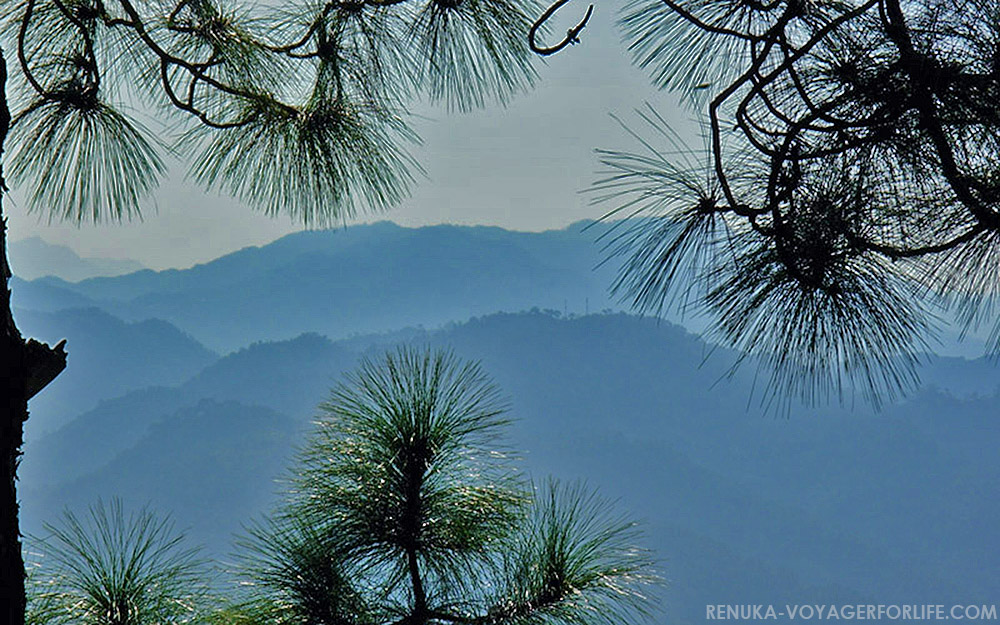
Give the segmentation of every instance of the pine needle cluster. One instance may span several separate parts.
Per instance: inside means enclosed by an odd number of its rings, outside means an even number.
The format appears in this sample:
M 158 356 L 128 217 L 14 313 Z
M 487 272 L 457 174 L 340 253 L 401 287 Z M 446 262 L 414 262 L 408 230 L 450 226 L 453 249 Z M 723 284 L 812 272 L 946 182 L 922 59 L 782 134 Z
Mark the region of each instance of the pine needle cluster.
M 279 511 L 253 526 L 245 542 L 245 598 L 232 612 L 261 623 L 343 625 L 559 623 L 589 625 L 635 622 L 648 616 L 651 606 L 648 590 L 654 581 L 649 554 L 637 546 L 637 527 L 584 487 L 555 484 L 537 490 L 518 475 L 509 452 L 498 445 L 497 437 L 506 422 L 497 390 L 476 364 L 463 363 L 450 353 L 401 348 L 375 360 L 369 360 L 322 405 L 320 419 L 294 470 L 288 502 Z
M 176 531 L 169 519 L 159 517 L 147 508 L 127 514 L 120 501 L 114 500 L 109 504 L 98 501 L 83 518 L 67 510 L 60 522 L 45 525 L 46 535 L 31 540 L 33 560 L 28 567 L 28 608 L 25 622 L 31 625 L 181 625 L 200 622 L 209 614 L 211 591 L 207 563 L 198 557 L 198 550 L 185 546 L 183 533 Z
M 992 322 L 992 352 L 1000 349 L 1000 324 L 995 313 L 997 234 L 1000 230 L 1000 111 L 999 14 L 996 2 L 978 0 L 635 0 L 624 7 L 620 22 L 636 64 L 650 72 L 656 85 L 676 92 L 703 116 L 704 148 L 690 148 L 650 109 L 640 111 L 643 128 L 631 133 L 641 149 L 600 152 L 609 174 L 596 185 L 599 200 L 617 204 L 608 217 L 634 216 L 609 234 L 608 253 L 626 258 L 616 289 L 640 311 L 657 313 L 674 304 L 714 319 L 713 335 L 769 369 L 771 396 L 789 395 L 813 402 L 862 395 L 876 405 L 917 384 L 916 367 L 944 316 L 957 319 L 965 331 Z
M 532 86 L 536 77 L 526 36 L 537 8 L 533 0 L 314 0 L 276 4 L 206 0 L 10 0 L 1 10 L 3 48 L 12 51 L 13 107 L 10 183 L 27 188 L 28 208 L 55 218 L 78 222 L 135 217 L 164 173 L 163 153 L 182 153 L 191 164 L 190 176 L 208 189 L 221 189 L 269 214 L 287 214 L 303 224 L 319 226 L 349 217 L 362 210 L 384 210 L 406 198 L 420 168 L 406 151 L 418 138 L 408 126 L 408 108 L 420 98 L 463 111 L 506 101 Z M 158 122 L 154 132 L 146 122 L 152 115 Z

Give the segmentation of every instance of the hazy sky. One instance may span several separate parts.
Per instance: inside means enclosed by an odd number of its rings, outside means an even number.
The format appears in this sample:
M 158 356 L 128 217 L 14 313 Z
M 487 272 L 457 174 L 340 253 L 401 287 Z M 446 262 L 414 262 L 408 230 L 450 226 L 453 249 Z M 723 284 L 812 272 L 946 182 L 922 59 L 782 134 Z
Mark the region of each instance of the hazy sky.
M 449 223 L 497 225 L 517 230 L 541 230 L 561 227 L 580 219 L 601 216 L 609 207 L 591 205 L 583 191 L 595 180 L 599 165 L 593 148 L 630 148 L 635 146 L 609 114 L 613 112 L 629 119 L 633 109 L 649 101 L 665 116 L 682 124 L 691 114 L 678 108 L 675 95 L 655 90 L 644 75 L 631 65 L 614 23 L 617 4 L 601 3 L 581 37 L 583 42 L 537 64 L 541 80 L 534 91 L 518 96 L 506 109 L 495 106 L 469 114 L 450 114 L 442 109 L 421 108 L 419 112 L 432 118 L 413 123 L 425 143 L 412 151 L 429 175 L 418 183 L 411 198 L 389 212 L 362 217 L 361 222 L 387 218 L 405 225 Z M 16 190 L 6 206 L 13 241 L 37 234 L 48 241 L 69 246 L 82 256 L 132 258 L 151 268 L 186 267 L 249 245 L 260 245 L 302 228 L 287 218 L 268 218 L 226 196 L 207 195 L 185 179 L 182 163 L 155 195 L 156 208 L 146 208 L 141 222 L 77 226 L 55 223 L 27 214 Z M 582 0 L 563 6 L 558 15 L 566 21 L 575 21 L 587 7 Z M 566 26 L 558 23 L 554 32 L 564 32 Z

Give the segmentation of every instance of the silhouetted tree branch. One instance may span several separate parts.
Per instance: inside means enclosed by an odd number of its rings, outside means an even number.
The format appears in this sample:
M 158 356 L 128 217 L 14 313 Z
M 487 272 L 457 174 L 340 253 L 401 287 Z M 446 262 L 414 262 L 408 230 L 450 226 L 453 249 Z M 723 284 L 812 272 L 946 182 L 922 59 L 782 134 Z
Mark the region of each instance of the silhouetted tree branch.
M 619 19 L 636 64 L 650 72 L 656 85 L 677 92 L 704 115 L 704 148 L 692 149 L 650 107 L 639 113 L 646 130 L 633 132 L 643 151 L 600 151 L 609 174 L 596 184 L 597 199 L 618 204 L 607 217 L 636 217 L 618 225 L 606 239 L 609 253 L 627 258 L 615 291 L 640 311 L 659 313 L 671 305 L 707 312 L 714 320 L 713 336 L 756 359 L 772 372 L 768 385 L 773 397 L 789 392 L 810 402 L 860 393 L 876 404 L 917 382 L 915 367 L 937 325 L 939 310 L 952 310 L 967 329 L 988 321 L 993 324 L 992 350 L 1000 348 L 1000 323 L 993 311 L 998 289 L 1000 246 L 1000 27 L 994 3 L 983 0 L 631 0 Z
M 537 44 L 536 40 L 538 32 L 559 8 L 566 4 L 570 0 L 557 0 L 535 21 L 528 33 L 529 44 L 534 53 L 545 56 L 557 53 L 568 45 L 579 43 L 579 34 L 586 26 L 594 10 L 594 4 L 589 6 L 583 18 L 575 26 L 568 29 L 567 34 L 561 42 L 549 47 L 542 47 Z
M 161 155 L 169 150 L 189 158 L 191 176 L 208 189 L 223 190 L 268 214 L 286 214 L 308 226 L 338 222 L 360 211 L 386 209 L 405 198 L 421 169 L 406 150 L 418 138 L 406 124 L 409 103 L 422 97 L 460 111 L 502 102 L 533 85 L 535 74 L 526 37 L 535 8 L 531 0 L 362 0 L 244 5 L 210 0 L 9 0 L 0 6 L 0 43 L 15 66 L 8 89 L 7 65 L 0 61 L 0 153 L 7 168 L 0 171 L 0 194 L 7 192 L 3 179 L 24 190 L 29 210 L 72 222 L 127 219 L 136 216 L 166 170 Z M 20 625 L 24 618 L 24 573 L 18 530 L 15 478 L 28 402 L 65 367 L 65 351 L 21 338 L 11 314 L 4 222 L 0 246 L 4 324 L 0 408 L 0 595 L 4 602 L 3 622 Z M 152 131 L 131 112 L 137 105 L 167 128 Z

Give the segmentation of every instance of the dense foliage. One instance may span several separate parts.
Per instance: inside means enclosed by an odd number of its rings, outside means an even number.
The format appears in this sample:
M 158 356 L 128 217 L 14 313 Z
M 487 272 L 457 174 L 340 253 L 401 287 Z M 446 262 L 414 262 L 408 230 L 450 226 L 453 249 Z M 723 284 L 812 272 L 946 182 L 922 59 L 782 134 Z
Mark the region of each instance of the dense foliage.
M 793 392 L 812 400 L 857 391 L 876 401 L 915 383 L 914 364 L 928 345 L 942 307 L 966 329 L 995 322 L 1000 196 L 997 163 L 1000 152 L 1000 8 L 987 0 L 631 0 L 622 13 L 622 24 L 637 65 L 650 71 L 656 85 L 680 92 L 693 107 L 706 113 L 703 149 L 691 149 L 652 109 L 640 112 L 646 129 L 634 134 L 644 144 L 641 152 L 609 151 L 602 153 L 611 174 L 597 185 L 604 198 L 618 203 L 614 215 L 644 216 L 621 227 L 609 246 L 630 259 L 616 287 L 641 310 L 658 311 L 671 304 L 692 305 L 713 315 L 717 337 L 760 358 L 771 370 L 773 393 Z M 1000 325 L 993 325 L 992 348 L 1000 348 Z
M 133 625 L 189 623 L 207 615 L 209 603 L 209 577 L 206 563 L 198 559 L 196 550 L 185 546 L 183 533 L 177 532 L 170 521 L 158 517 L 147 508 L 127 514 L 119 500 L 107 504 L 97 502 L 83 519 L 66 510 L 60 522 L 46 526 L 46 535 L 32 543 L 35 560 L 29 568 L 29 585 L 27 622 L 33 625 Z
M 581 625 L 616 625 L 645 619 L 653 602 L 646 593 L 655 579 L 648 553 L 635 545 L 637 527 L 584 487 L 550 484 L 536 490 L 517 473 L 509 453 L 497 444 L 498 429 L 506 422 L 497 390 L 476 364 L 461 362 L 449 353 L 400 348 L 377 360 L 365 360 L 356 374 L 335 390 L 290 476 L 291 492 L 280 510 L 252 527 L 243 542 L 242 581 L 237 587 L 219 581 L 211 592 L 209 569 L 170 524 L 144 509 L 129 516 L 118 502 L 94 505 L 84 520 L 67 511 L 59 524 L 46 525 L 46 535 L 33 541 L 28 622 L 76 625 L 138 625 L 206 622 L 303 625 L 569 623 Z M 212 597 L 228 587 L 233 594 Z
M 414 97 L 425 97 L 461 111 L 508 99 L 513 93 L 531 86 L 535 78 L 527 36 L 536 7 L 531 0 L 374 0 L 248 4 L 202 0 L 133 3 L 129 0 L 17 0 L 4 6 L 8 48 L 15 50 L 18 68 L 11 133 L 10 178 L 14 185 L 27 187 L 32 209 L 75 221 L 132 217 L 164 172 L 163 151 L 179 149 L 191 161 L 191 176 L 210 189 L 221 189 L 271 214 L 285 213 L 306 224 L 324 224 L 353 214 L 357 209 L 389 207 L 405 197 L 419 167 L 407 154 L 406 145 L 418 139 L 407 126 L 408 105 Z M 138 106 L 172 122 L 167 132 L 150 129 L 133 110 Z
M 208 189 L 222 190 L 270 214 L 283 213 L 308 226 L 336 222 L 361 209 L 383 209 L 405 198 L 419 168 L 405 148 L 418 137 L 407 127 L 408 103 L 420 95 L 461 111 L 506 99 L 535 81 L 526 34 L 531 27 L 532 0 L 350 0 L 325 2 L 241 3 L 206 0 L 10 0 L 0 10 L 0 157 L 0 201 L 9 186 L 26 188 L 29 207 L 52 218 L 78 222 L 133 218 L 166 170 L 164 152 L 182 153 L 191 164 L 190 175 Z M 24 599 L 15 480 L 28 402 L 67 366 L 63 342 L 54 348 L 22 338 L 11 313 L 5 220 L 0 219 L 0 305 L 4 387 L 0 397 L 0 589 L 13 599 L 2 607 L 7 621 L 23 623 Z M 142 118 L 152 116 L 160 127 L 153 131 Z
M 291 477 L 292 491 L 284 509 L 254 527 L 246 561 L 248 595 L 238 612 L 267 622 L 335 625 L 455 623 L 459 624 L 548 623 L 607 625 L 634 621 L 648 614 L 647 586 L 652 580 L 647 553 L 635 546 L 636 528 L 583 488 L 551 485 L 536 491 L 522 480 L 496 439 L 505 418 L 496 390 L 476 364 L 462 363 L 450 354 L 401 348 L 377 360 L 367 360 L 350 380 L 333 392 Z

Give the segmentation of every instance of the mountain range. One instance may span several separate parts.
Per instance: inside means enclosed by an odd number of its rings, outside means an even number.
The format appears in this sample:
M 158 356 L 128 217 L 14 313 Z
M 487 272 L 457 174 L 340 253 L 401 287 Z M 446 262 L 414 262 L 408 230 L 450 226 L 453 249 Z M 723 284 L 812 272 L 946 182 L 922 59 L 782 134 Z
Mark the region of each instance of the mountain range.
M 615 263 L 600 266 L 604 256 L 595 241 L 602 227 L 585 222 L 560 230 L 537 233 L 512 232 L 497 228 L 445 226 L 406 228 L 385 222 L 339 230 L 309 231 L 288 235 L 268 245 L 244 249 L 187 270 L 141 271 L 125 276 L 69 282 L 52 277 L 13 285 L 15 308 L 49 311 L 72 307 L 95 306 L 128 321 L 155 317 L 171 322 L 214 351 L 228 352 L 256 341 L 286 339 L 311 331 L 337 338 L 414 326 L 435 327 L 447 322 L 500 311 L 516 311 L 535 307 L 584 313 L 614 306 L 606 291 L 613 278 Z
M 51 430 L 103 400 L 119 396 L 132 389 L 180 383 L 217 359 L 217 355 L 171 324 L 155 318 L 131 322 L 125 322 L 96 307 L 67 309 L 50 312 L 16 310 L 16 320 L 23 334 L 53 344 L 66 337 L 69 348 L 69 365 L 45 391 L 33 399 L 30 406 L 34 432 Z
M 100 276 L 117 276 L 143 270 L 144 266 L 139 262 L 128 259 L 94 258 L 82 258 L 68 247 L 49 243 L 36 235 L 10 243 L 8 249 L 9 262 L 14 274 L 25 280 L 31 280 L 47 276 L 52 276 L 72 282 Z
M 570 230 L 532 235 L 482 228 L 407 229 L 384 224 L 359 229 L 296 235 L 182 272 L 148 272 L 72 284 L 46 279 L 14 284 L 20 325 L 41 338 L 68 337 L 69 369 L 32 404 L 19 488 L 25 530 L 36 535 L 67 506 L 77 510 L 113 496 L 171 514 L 210 555 L 228 561 L 234 534 L 273 505 L 320 401 L 363 358 L 400 343 L 453 350 L 461 358 L 478 360 L 510 400 L 513 421 L 505 443 L 521 451 L 523 472 L 538 483 L 548 476 L 585 481 L 642 523 L 646 543 L 655 553 L 666 584 L 657 593 L 663 605 L 656 622 L 701 623 L 708 604 L 808 603 L 989 603 L 1000 586 L 997 485 L 1000 481 L 998 366 L 987 359 L 935 358 L 922 369 L 923 389 L 877 412 L 860 405 L 798 406 L 779 416 L 761 407 L 758 374 L 751 363 L 731 372 L 738 355 L 707 342 L 676 324 L 609 311 L 585 314 L 611 305 L 605 291 L 614 267 L 591 272 L 599 257 L 591 231 Z M 258 305 L 288 316 L 291 325 L 256 327 L 244 317 L 262 318 Z M 489 285 L 480 262 L 511 281 Z M 196 319 L 198 292 L 204 296 L 205 317 Z M 424 327 L 406 319 L 410 301 Z M 272 294 L 250 288 L 256 280 L 271 286 Z M 333 310 L 334 293 L 345 303 Z
M 523 469 L 538 482 L 547 475 L 586 481 L 643 523 L 647 543 L 656 553 L 669 584 L 662 590 L 667 622 L 701 622 L 705 603 L 913 601 L 926 595 L 953 602 L 987 601 L 1000 580 L 994 566 L 1000 547 L 991 526 L 1000 508 L 994 494 L 1000 475 L 997 394 L 959 398 L 939 390 L 926 390 L 877 414 L 831 407 L 778 419 L 747 403 L 754 372 L 741 370 L 732 378 L 723 378 L 734 355 L 719 352 L 677 326 L 619 314 L 559 318 L 552 313 L 496 314 L 409 336 L 406 343 L 452 349 L 461 357 L 479 360 L 511 400 L 514 421 L 507 444 L 523 451 Z M 23 463 L 21 489 L 25 526 L 34 533 L 65 506 L 79 510 L 100 497 L 120 496 L 131 505 L 147 504 L 172 514 L 194 539 L 225 560 L 243 525 L 271 507 L 318 404 L 361 356 L 376 354 L 396 339 L 384 334 L 339 342 L 308 334 L 289 341 L 260 343 L 223 357 L 177 386 L 139 389 L 100 404 L 53 433 L 29 441 Z

